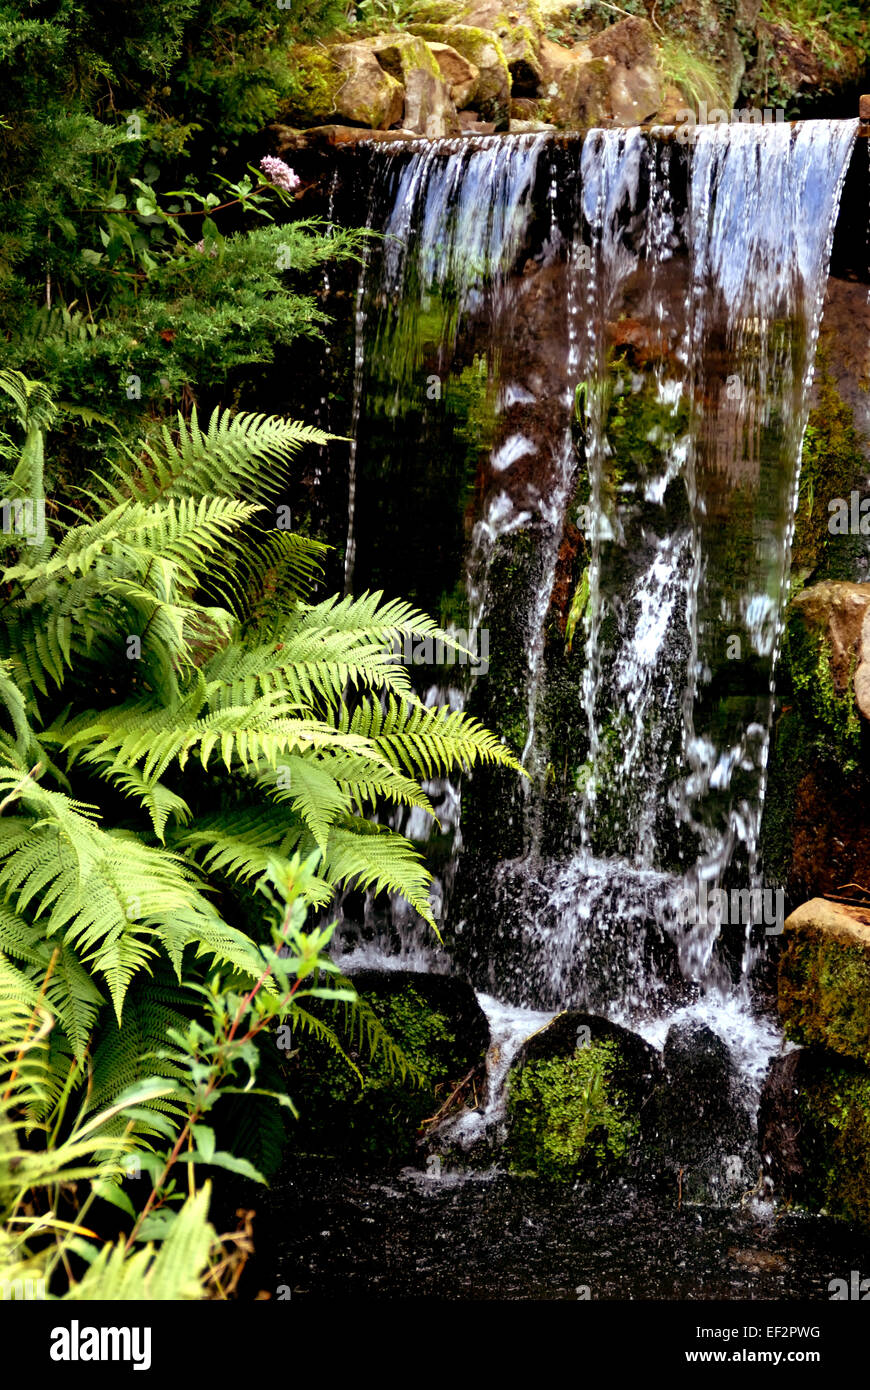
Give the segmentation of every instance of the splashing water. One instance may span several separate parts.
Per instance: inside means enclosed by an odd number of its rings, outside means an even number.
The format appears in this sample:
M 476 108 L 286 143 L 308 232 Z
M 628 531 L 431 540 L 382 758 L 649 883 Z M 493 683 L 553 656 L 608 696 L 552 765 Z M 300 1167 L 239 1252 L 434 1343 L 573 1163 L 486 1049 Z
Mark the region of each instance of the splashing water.
M 399 474 L 415 501 L 439 450 L 459 417 L 425 407 L 426 383 L 463 400 L 463 428 L 486 417 L 454 486 L 452 578 L 460 575 L 468 627 L 483 627 L 493 610 L 496 563 L 506 543 L 532 535 L 536 562 L 511 594 L 516 640 L 525 648 L 518 701 L 524 712 L 522 758 L 532 782 L 511 813 L 523 822 L 520 851 L 474 863 L 474 883 L 454 910 L 449 887 L 460 844 L 456 788 L 450 786 L 455 848 L 438 884 L 460 965 L 491 1000 L 490 1011 L 512 1039 L 525 1025 L 516 1010 L 592 1009 L 638 1029 L 659 1046 L 672 1020 L 699 1017 L 729 1041 L 753 1101 L 761 1069 L 779 1039 L 774 1027 L 752 1015 L 748 983 L 757 952 L 747 922 L 725 930 L 715 915 L 687 924 L 678 907 L 687 889 L 760 886 L 759 835 L 803 436 L 834 227 L 857 123 L 817 121 L 797 125 L 701 127 L 687 149 L 663 132 L 593 131 L 582 141 L 535 136 L 378 148 L 367 219 L 387 237 L 364 269 L 358 294 L 354 411 L 372 487 L 386 476 L 372 464 L 373 443 L 399 431 L 420 464 Z M 568 540 L 587 555 L 579 705 L 585 751 L 564 796 L 566 829 L 559 850 L 546 837 L 545 799 L 564 735 L 540 716 L 558 676 L 551 651 L 556 595 Z M 576 382 L 585 384 L 586 521 L 573 541 L 572 510 L 581 473 L 571 435 Z M 449 587 L 419 539 L 396 555 L 435 594 Z M 482 1129 L 498 1128 L 501 1061 L 511 1048 L 500 1044 Z M 361 537 L 359 467 L 350 499 L 348 557 Z M 469 690 L 454 683 L 434 685 L 431 697 L 462 705 Z M 531 285 L 552 308 L 529 330 Z M 530 360 L 543 323 L 553 329 L 555 348 Z M 369 548 L 364 581 L 389 562 Z

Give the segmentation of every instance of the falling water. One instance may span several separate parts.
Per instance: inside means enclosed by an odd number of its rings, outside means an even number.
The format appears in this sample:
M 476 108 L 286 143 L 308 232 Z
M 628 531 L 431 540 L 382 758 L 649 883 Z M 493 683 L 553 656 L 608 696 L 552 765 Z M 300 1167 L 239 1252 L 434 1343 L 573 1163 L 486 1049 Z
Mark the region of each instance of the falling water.
M 760 887 L 758 840 L 803 432 L 838 202 L 857 126 L 852 122 L 809 122 L 799 125 L 701 127 L 685 147 L 668 132 L 592 131 L 583 141 L 520 136 L 378 149 L 368 223 L 386 234 L 359 282 L 354 410 L 360 436 L 350 513 L 348 556 L 362 535 L 360 461 L 370 490 L 407 490 L 410 498 L 380 500 L 380 513 L 418 531 L 366 557 L 364 582 L 416 571 L 424 606 L 433 607 L 452 581 L 469 627 L 485 626 L 493 609 L 496 558 L 519 536 L 534 537 L 534 562 L 510 595 L 516 643 L 522 646 L 523 757 L 532 788 L 509 813 L 521 823 L 518 851 L 473 860 L 472 884 L 445 911 L 457 961 L 487 996 L 532 1010 L 585 1007 L 632 1025 L 660 1043 L 667 1020 L 692 1010 L 732 1042 L 749 1080 L 777 1042 L 774 1029 L 752 1019 L 749 1002 L 750 924 L 685 921 L 686 890 Z M 578 722 L 586 753 L 564 790 L 562 848 L 555 850 L 542 829 L 560 739 L 539 715 L 557 679 L 550 633 L 578 486 L 588 472 L 585 520 L 576 548 L 586 557 Z M 525 360 L 531 287 L 540 286 L 558 321 L 558 373 Z M 449 451 L 458 420 L 472 444 L 456 474 L 443 473 L 451 554 L 436 521 L 413 511 Z M 581 464 L 571 441 L 571 405 L 579 381 L 586 401 Z M 455 682 L 430 685 L 429 699 L 462 704 L 469 691 Z M 404 441 L 397 476 L 377 454 L 393 433 Z M 442 893 L 456 862 L 458 834 L 439 880 Z

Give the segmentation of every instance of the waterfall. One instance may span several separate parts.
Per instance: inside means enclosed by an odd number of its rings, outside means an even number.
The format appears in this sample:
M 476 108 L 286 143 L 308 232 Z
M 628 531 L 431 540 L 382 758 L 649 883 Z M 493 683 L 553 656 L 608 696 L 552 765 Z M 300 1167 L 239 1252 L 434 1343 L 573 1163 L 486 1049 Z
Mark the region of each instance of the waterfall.
M 462 793 L 478 826 L 490 819 L 492 844 L 459 843 L 456 788 L 441 786 L 455 832 L 438 869 L 449 949 L 435 968 L 458 964 L 486 994 L 514 1011 L 584 1007 L 629 1024 L 660 1043 L 667 1020 L 693 1011 L 730 1039 L 751 1077 L 777 1040 L 774 1027 L 752 1021 L 748 978 L 768 922 L 728 920 L 705 906 L 717 889 L 748 903 L 762 891 L 759 833 L 802 443 L 834 227 L 857 123 L 817 121 L 798 124 L 701 126 L 684 145 L 670 131 L 606 130 L 579 138 L 534 136 L 381 145 L 372 156 L 368 221 L 385 239 L 368 257 L 358 291 L 354 413 L 359 432 L 350 507 L 348 557 L 365 584 L 401 592 L 400 574 L 411 575 L 419 601 L 493 633 L 489 690 L 430 674 L 427 699 L 470 706 L 513 741 L 530 781 L 493 800 L 492 782 L 476 777 Z M 376 516 L 389 532 L 380 553 L 370 542 Z M 579 432 L 573 406 L 578 385 L 583 406 Z

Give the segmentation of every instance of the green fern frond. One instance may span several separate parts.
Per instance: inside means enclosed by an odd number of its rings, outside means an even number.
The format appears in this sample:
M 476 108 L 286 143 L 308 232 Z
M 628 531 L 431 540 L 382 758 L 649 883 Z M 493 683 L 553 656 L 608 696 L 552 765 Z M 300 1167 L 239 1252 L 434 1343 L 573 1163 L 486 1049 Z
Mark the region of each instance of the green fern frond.
M 214 1229 L 207 1220 L 212 1185 L 206 1181 L 203 1188 L 187 1199 L 173 1220 L 166 1238 L 156 1251 L 152 1243 L 128 1254 L 122 1242 L 105 1246 L 98 1252 L 84 1275 L 64 1296 L 64 1301 L 134 1301 L 139 1302 L 199 1300 L 202 1296 L 201 1282 L 208 1265 L 210 1252 L 217 1239 Z
M 209 494 L 225 497 L 248 496 L 260 498 L 277 495 L 287 482 L 290 462 L 304 444 L 324 445 L 333 437 L 316 428 L 276 417 L 216 408 L 205 431 L 201 430 L 195 408 L 188 423 L 179 412 L 176 442 L 168 428 L 161 430 L 160 444 L 145 443 L 140 460 L 131 455 L 132 467 L 115 467 L 121 486 L 129 490 L 135 498 L 148 504 L 169 497 L 196 497 Z

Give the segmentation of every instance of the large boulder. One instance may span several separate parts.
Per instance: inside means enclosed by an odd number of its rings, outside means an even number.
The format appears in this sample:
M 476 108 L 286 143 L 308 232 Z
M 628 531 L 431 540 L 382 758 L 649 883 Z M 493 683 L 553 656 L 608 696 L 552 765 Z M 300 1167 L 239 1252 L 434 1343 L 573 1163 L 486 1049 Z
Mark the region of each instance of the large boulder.
M 456 1092 L 460 1105 L 471 1074 L 482 1080 L 490 1029 L 471 986 L 456 977 L 400 970 L 364 970 L 350 977 L 362 1002 L 357 1014 L 334 1011 L 311 1000 L 311 1010 L 334 1032 L 347 1060 L 317 1030 L 305 1035 L 304 1047 L 286 1052 L 286 1085 L 301 1115 L 291 1134 L 296 1149 L 311 1154 L 337 1154 L 360 1161 L 407 1161 L 417 1156 L 418 1136 Z
M 682 1199 L 702 1202 L 716 1199 L 750 1185 L 752 1138 L 750 1118 L 741 1098 L 732 1058 L 727 1044 L 709 1027 L 695 1018 L 673 1023 L 666 1037 L 663 1053 L 664 1079 L 651 1102 L 646 1150 L 649 1165 L 670 1183 L 675 1182 Z
M 513 1172 L 559 1181 L 622 1170 L 636 1161 L 642 1138 L 644 1109 L 658 1082 L 661 1068 L 657 1051 L 632 1032 L 596 1015 L 567 1010 L 524 1043 L 512 1067 L 508 1083 L 508 1129 L 506 1150 Z
M 588 49 L 593 59 L 603 60 L 610 70 L 609 106 L 611 119 L 617 124 L 630 126 L 642 123 L 656 115 L 663 103 L 664 87 L 658 64 L 654 30 L 647 21 L 637 18 L 626 18 L 588 41 Z
M 335 93 L 335 113 L 349 122 L 379 130 L 385 130 L 402 120 L 405 107 L 405 91 L 402 83 L 379 62 L 375 53 L 363 42 L 334 46 L 329 53 L 344 76 Z
M 758 1145 L 764 1169 L 775 1196 L 816 1211 L 820 1209 L 870 1228 L 870 1075 L 865 1068 L 817 1049 L 797 1049 L 773 1061 L 762 1092 L 758 1117 Z
M 478 69 L 479 75 L 474 100 L 475 108 L 483 121 L 494 124 L 496 130 L 507 130 L 511 90 L 511 77 L 503 48 L 495 33 L 466 24 L 422 24 L 410 26 L 410 32 L 425 39 L 429 43 L 442 43 L 454 49 Z
M 541 115 L 563 128 L 588 128 L 610 121 L 612 70 L 603 58 L 595 58 L 586 45 L 568 54 L 562 60 L 552 52 L 558 45 L 549 45 L 546 55 L 545 74 L 541 88 L 542 94 Z
M 545 38 L 540 48 L 542 75 L 540 90 L 545 106 L 546 117 L 564 127 L 586 128 L 598 124 L 637 125 L 657 115 L 665 103 L 665 89 L 658 66 L 654 32 L 646 21 L 631 18 L 619 22 L 587 42 L 568 49 Z
M 328 50 L 316 45 L 296 45 L 289 55 L 293 76 L 292 89 L 279 106 L 278 113 L 281 122 L 290 127 L 308 127 L 327 123 L 336 116 L 336 94 L 344 79 L 341 70 Z
M 362 41 L 374 55 L 383 70 L 403 86 L 405 95 L 402 128 L 419 135 L 437 137 L 458 134 L 460 129 L 455 108 L 437 60 L 425 41 L 416 35 L 405 32 L 379 35 Z
M 798 908 L 785 920 L 778 983 L 778 1006 L 787 1036 L 797 1043 L 822 1046 L 845 1057 L 870 1065 L 870 912 L 816 898 Z

